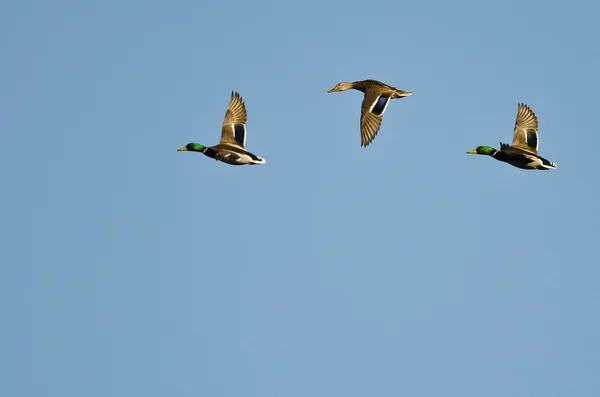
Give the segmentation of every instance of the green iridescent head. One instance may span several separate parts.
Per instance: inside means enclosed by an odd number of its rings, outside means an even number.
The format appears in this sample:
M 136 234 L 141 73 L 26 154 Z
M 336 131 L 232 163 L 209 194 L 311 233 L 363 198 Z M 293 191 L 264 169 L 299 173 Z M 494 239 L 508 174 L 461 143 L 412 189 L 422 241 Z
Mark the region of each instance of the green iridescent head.
M 493 148 L 488 146 L 478 146 L 478 147 L 472 150 L 467 152 L 469 154 L 489 155 L 491 156 L 495 154 L 497 150 Z
M 185 146 L 181 148 L 178 149 L 178 151 L 189 151 L 204 152 L 202 151 L 206 148 L 204 146 L 197 143 L 190 143 Z

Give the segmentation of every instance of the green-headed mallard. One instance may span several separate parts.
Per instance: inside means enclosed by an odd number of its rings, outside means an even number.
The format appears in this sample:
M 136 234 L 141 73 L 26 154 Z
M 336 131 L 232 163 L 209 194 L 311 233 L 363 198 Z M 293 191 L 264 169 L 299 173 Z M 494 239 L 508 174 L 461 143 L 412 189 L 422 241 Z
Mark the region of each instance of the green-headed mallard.
M 506 162 L 518 168 L 530 170 L 545 170 L 557 168 L 556 164 L 545 159 L 537 154 L 537 150 L 539 145 L 538 130 L 538 121 L 536 116 L 530 108 L 524 104 L 518 104 L 518 112 L 514 128 L 514 137 L 511 145 L 500 143 L 500 151 L 488 146 L 480 146 L 466 153 L 473 154 L 488 155 L 500 161 Z
M 177 151 L 191 151 L 200 152 L 207 156 L 231 165 L 253 165 L 266 163 L 266 160 L 251 153 L 245 150 L 247 112 L 242 97 L 236 92 L 232 92 L 229 106 L 222 127 L 222 133 L 220 143 L 214 146 L 206 147 L 197 143 L 189 143 Z
M 412 92 L 400 90 L 396 88 L 375 80 L 363 80 L 365 81 L 345 82 L 341 82 L 327 92 L 334 92 L 355 89 L 364 93 L 361 112 L 361 146 L 367 147 L 375 138 L 381 127 L 383 116 L 390 99 L 403 98 L 412 95 Z

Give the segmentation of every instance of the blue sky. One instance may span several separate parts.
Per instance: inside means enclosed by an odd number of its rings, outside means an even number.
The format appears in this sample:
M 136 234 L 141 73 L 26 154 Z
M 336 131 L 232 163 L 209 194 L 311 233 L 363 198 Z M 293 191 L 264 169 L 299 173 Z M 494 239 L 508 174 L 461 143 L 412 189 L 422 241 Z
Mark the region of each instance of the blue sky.
M 4 2 L 0 8 L 2 157 L 0 312 L 0 394 L 4 396 L 138 396 L 285 397 L 378 396 L 512 397 L 597 396 L 600 392 L 600 327 L 597 249 L 599 215 L 597 93 L 600 89 L 598 4 L 578 1 L 428 2 L 266 2 L 129 1 L 81 2 Z M 268 161 L 264 166 L 232 167 L 197 154 L 175 151 L 187 143 L 216 144 L 231 91 L 240 91 L 248 107 L 247 148 Z M 523 171 L 485 157 L 466 155 L 474 146 L 509 144 L 519 101 L 532 107 L 540 123 L 540 154 L 560 167 L 548 172 Z M 362 95 L 355 91 L 326 94 L 337 82 L 375 78 L 415 94 L 389 104 L 380 134 L 367 149 L 360 147 L 359 120 Z

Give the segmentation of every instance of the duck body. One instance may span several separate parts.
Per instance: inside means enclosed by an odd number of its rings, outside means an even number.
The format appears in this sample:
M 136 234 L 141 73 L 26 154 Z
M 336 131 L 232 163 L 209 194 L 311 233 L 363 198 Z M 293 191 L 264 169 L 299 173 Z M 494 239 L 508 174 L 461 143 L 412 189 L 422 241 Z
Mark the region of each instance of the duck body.
M 499 151 L 489 146 L 480 146 L 466 153 L 472 154 L 487 155 L 518 168 L 528 170 L 548 170 L 557 168 L 556 164 L 542 157 L 538 153 L 539 140 L 538 133 L 538 122 L 537 118 L 531 109 L 526 104 L 518 104 L 518 113 L 514 128 L 514 135 L 512 145 L 501 143 Z
M 362 80 L 364 81 L 346 82 L 341 82 L 328 91 L 329 93 L 354 89 L 363 92 L 364 96 L 361 108 L 361 146 L 366 147 L 373 141 L 380 130 L 385 110 L 386 110 L 390 99 L 397 99 L 411 96 L 412 92 L 408 91 L 404 91 L 376 80 Z
M 242 97 L 236 92 L 232 92 L 229 106 L 222 127 L 222 131 L 220 143 L 213 146 L 207 147 L 197 143 L 189 143 L 177 151 L 190 151 L 203 153 L 206 156 L 230 165 L 256 165 L 266 163 L 266 160 L 250 152 L 245 149 L 247 113 Z
M 492 156 L 497 160 L 508 163 L 517 168 L 528 170 L 548 170 L 557 168 L 554 163 L 536 154 L 515 147 L 511 147 L 510 145 L 501 143 L 500 145 L 501 149 L 499 150 Z
M 179 149 L 179 151 L 195 151 L 200 152 L 213 159 L 232 165 L 252 165 L 263 164 L 267 161 L 260 157 L 259 157 L 248 151 L 239 149 L 238 147 L 225 144 L 220 144 L 209 147 L 204 147 L 198 144 L 192 143 L 183 148 Z
M 339 88 L 330 90 L 329 92 L 344 91 L 348 89 L 353 89 L 366 93 L 370 91 L 374 91 L 378 92 L 381 97 L 395 99 L 410 96 L 413 92 L 404 91 L 397 88 L 376 80 L 369 79 L 367 80 L 357 81 L 350 83 L 352 87 L 344 89 Z M 341 83 L 336 86 L 337 88 L 339 85 L 345 83 Z

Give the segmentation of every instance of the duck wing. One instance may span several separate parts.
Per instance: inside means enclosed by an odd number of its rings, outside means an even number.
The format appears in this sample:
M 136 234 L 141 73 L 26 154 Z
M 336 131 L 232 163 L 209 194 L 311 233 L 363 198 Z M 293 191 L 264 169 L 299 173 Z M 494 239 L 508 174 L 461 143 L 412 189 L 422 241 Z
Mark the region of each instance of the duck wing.
M 525 104 L 518 104 L 518 112 L 514 128 L 514 136 L 512 146 L 527 151 L 537 154 L 539 144 L 538 133 L 538 121 L 536 116 L 532 110 Z
M 383 116 L 389 102 L 390 98 L 384 96 L 383 97 L 381 91 L 367 90 L 362 103 L 361 112 L 361 146 L 367 147 L 375 138 L 381 127 Z
M 235 146 L 245 148 L 246 134 L 247 110 L 242 98 L 238 92 L 232 92 L 229 104 L 222 127 L 222 133 L 220 143 L 230 146 Z

